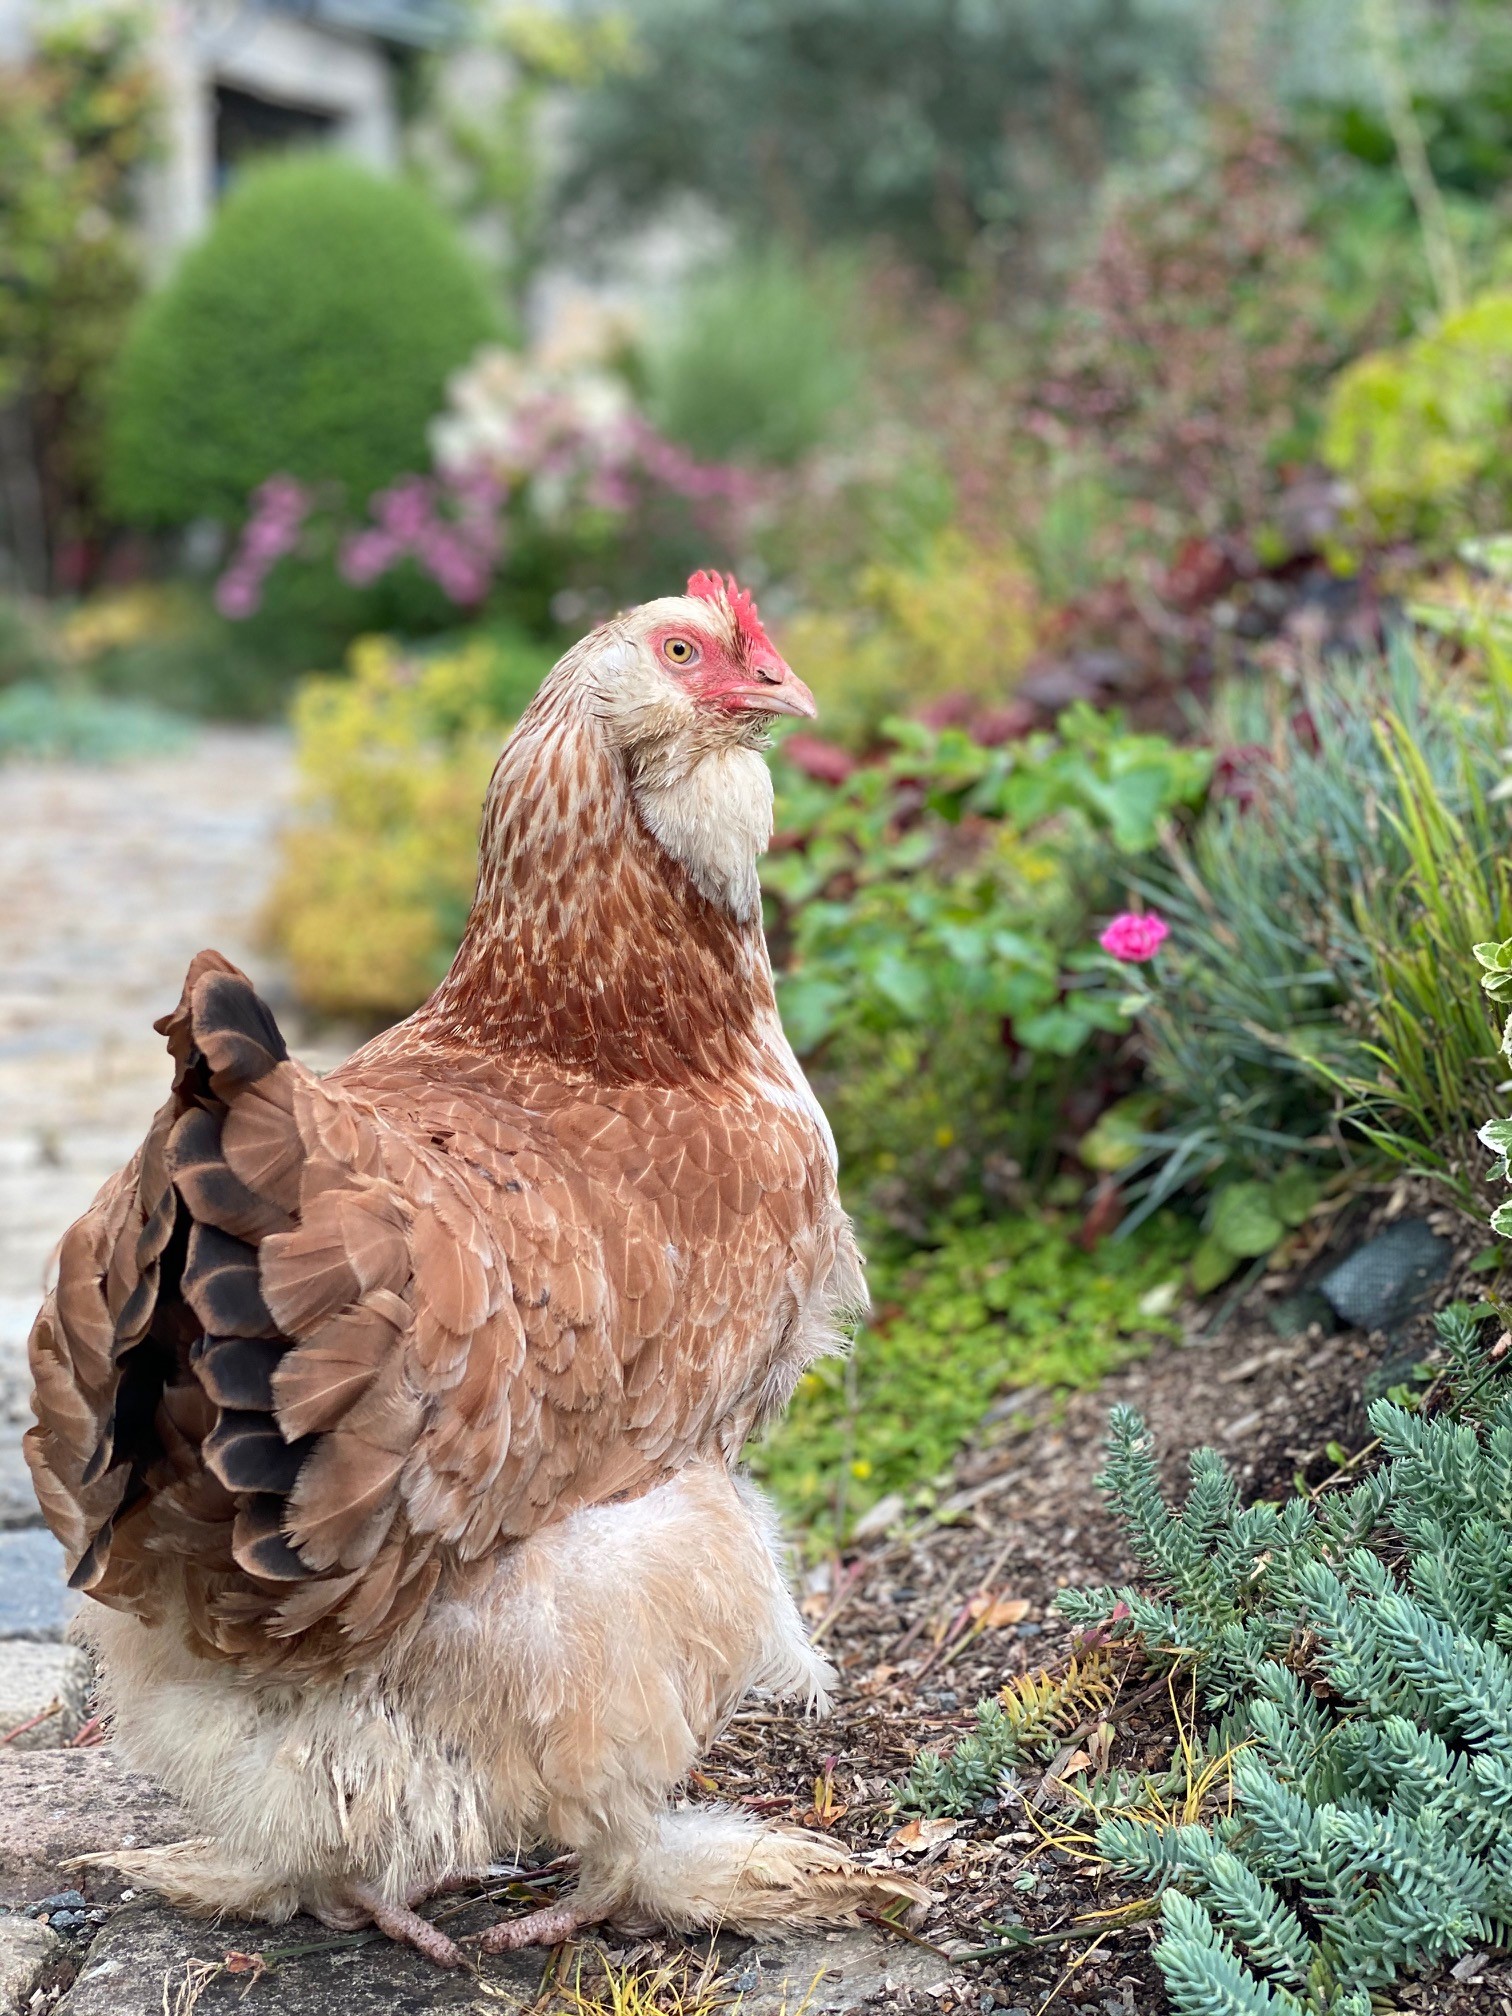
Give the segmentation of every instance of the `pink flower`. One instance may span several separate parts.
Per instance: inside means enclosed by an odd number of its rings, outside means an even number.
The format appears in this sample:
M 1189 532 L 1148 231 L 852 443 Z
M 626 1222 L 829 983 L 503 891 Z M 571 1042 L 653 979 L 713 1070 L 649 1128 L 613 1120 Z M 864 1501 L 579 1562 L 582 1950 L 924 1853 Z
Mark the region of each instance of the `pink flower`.
M 260 583 L 243 570 L 234 567 L 222 576 L 216 586 L 214 598 L 219 612 L 229 620 L 238 621 L 244 620 L 256 612 L 261 602 Z
M 1100 935 L 1099 942 L 1103 949 L 1116 958 L 1127 963 L 1140 963 L 1152 959 L 1169 934 L 1169 927 L 1161 917 L 1154 913 L 1126 913 L 1115 917 Z

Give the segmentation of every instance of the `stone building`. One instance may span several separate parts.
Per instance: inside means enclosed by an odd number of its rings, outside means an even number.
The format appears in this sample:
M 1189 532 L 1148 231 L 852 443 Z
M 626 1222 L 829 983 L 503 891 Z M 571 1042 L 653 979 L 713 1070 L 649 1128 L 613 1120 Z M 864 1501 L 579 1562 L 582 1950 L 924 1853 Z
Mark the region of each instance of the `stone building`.
M 311 141 L 340 147 L 379 169 L 394 167 L 399 154 L 400 72 L 420 51 L 447 43 L 461 25 L 457 0 L 149 0 L 165 106 L 166 150 L 143 190 L 143 219 L 154 264 L 161 268 L 206 226 L 219 194 L 239 162 L 253 153 Z M 72 0 L 0 0 L 0 61 L 23 59 L 31 29 Z

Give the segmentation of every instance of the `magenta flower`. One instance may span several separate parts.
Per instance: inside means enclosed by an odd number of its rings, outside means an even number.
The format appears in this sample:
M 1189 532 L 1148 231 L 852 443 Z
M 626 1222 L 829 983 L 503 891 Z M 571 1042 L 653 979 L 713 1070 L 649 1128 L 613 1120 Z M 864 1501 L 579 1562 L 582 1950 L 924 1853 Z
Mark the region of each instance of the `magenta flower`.
M 1169 927 L 1161 917 L 1154 913 L 1126 913 L 1115 916 L 1100 935 L 1099 942 L 1103 949 L 1119 960 L 1128 963 L 1141 963 L 1152 959 L 1169 934 Z

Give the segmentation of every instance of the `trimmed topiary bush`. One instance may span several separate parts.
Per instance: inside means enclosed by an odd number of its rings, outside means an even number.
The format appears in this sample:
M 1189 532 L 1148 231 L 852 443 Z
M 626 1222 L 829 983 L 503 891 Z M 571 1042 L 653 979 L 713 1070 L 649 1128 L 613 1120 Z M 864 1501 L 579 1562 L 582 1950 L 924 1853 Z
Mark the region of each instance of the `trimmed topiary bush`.
M 189 251 L 166 286 L 143 305 L 129 333 L 113 399 L 109 467 L 111 505 L 128 521 L 176 526 L 198 517 L 238 520 L 253 486 L 278 471 L 315 483 L 338 482 L 357 505 L 403 471 L 425 463 L 427 423 L 441 405 L 446 379 L 496 327 L 481 277 L 445 220 L 419 192 L 334 156 L 310 155 L 258 165 L 237 182 L 207 239 Z

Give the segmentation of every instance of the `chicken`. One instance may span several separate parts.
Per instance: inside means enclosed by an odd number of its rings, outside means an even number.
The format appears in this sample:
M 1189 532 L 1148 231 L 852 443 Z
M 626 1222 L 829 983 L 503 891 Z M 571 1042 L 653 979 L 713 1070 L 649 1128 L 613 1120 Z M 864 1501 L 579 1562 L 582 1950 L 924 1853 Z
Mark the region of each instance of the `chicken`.
M 736 1459 L 865 1299 L 861 1261 L 837 1191 L 834 1140 L 778 1022 L 755 864 L 771 832 L 771 782 L 760 752 L 772 717 L 816 712 L 736 583 L 701 573 L 672 596 L 604 624 L 556 665 L 501 754 L 484 806 L 477 898 L 452 969 L 425 1006 L 322 1079 L 297 1064 L 247 978 L 212 950 L 193 959 L 179 1005 L 160 1022 L 176 1075 L 141 1148 L 61 1241 L 57 1279 L 30 1337 L 36 1421 L 25 1442 L 40 1506 L 73 1563 L 119 1744 L 186 1804 L 206 1838 L 108 1859 L 186 1908 L 279 1920 L 303 1907 L 335 1926 L 372 1922 L 450 1966 L 462 1955 L 414 1904 L 529 1843 L 577 1853 L 578 1886 L 562 1904 L 492 1926 L 484 1949 L 557 1941 L 596 1921 L 680 1929 L 838 1922 L 925 1892 L 860 1869 L 830 1842 L 719 1808 L 674 1808 L 673 1794 L 752 1687 L 823 1702 L 833 1674 L 809 1644 L 785 1581 L 775 1520 Z

